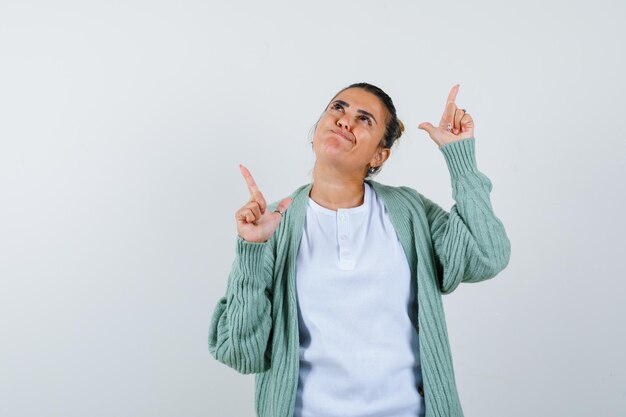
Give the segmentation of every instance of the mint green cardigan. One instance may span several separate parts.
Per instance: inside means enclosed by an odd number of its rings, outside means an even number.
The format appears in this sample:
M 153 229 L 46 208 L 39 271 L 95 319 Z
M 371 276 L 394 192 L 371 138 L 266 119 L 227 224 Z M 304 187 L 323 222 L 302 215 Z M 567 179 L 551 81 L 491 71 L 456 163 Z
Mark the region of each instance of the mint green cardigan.
M 461 282 L 474 283 L 494 277 L 507 266 L 510 256 L 510 243 L 502 223 L 494 214 L 489 196 L 492 186 L 490 180 L 476 168 L 474 137 L 447 144 L 439 148 L 444 155 L 451 177 L 454 204 L 449 213 L 410 187 L 385 185 L 372 180 L 366 180 L 382 199 L 408 260 L 412 279 L 417 281 L 417 317 L 426 417 L 464 417 L 458 396 L 441 295 L 452 293 Z M 228 279 L 226 293 L 216 304 L 209 326 L 209 351 L 215 359 L 243 374 L 255 373 L 255 408 L 258 417 L 293 417 L 299 370 L 299 341 L 295 275 L 296 259 L 303 230 L 309 193 L 312 183 L 298 187 L 291 195 L 293 200 L 274 234 L 266 243 L 248 242 L 237 236 L 235 257 Z M 273 211 L 278 204 L 276 200 L 267 207 Z

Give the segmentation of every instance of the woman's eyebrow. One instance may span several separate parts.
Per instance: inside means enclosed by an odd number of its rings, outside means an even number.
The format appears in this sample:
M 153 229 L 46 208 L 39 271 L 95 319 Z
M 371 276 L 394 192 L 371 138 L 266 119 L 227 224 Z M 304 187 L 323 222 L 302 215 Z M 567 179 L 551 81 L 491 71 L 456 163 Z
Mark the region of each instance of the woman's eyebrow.
M 368 116 L 372 118 L 377 125 L 377 122 L 374 116 L 370 113 L 366 111 L 361 109 L 357 109 L 357 113 L 363 114 Z M 342 100 L 336 100 L 332 102 L 334 103 L 338 103 L 346 107 L 350 107 L 350 105 L 346 102 Z

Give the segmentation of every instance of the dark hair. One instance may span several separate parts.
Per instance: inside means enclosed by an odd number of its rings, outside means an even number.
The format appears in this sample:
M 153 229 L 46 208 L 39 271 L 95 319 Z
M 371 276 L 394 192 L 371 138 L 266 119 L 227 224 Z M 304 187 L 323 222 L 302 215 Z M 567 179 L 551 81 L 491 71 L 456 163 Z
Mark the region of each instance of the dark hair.
M 404 130 L 404 125 L 397 116 L 395 107 L 391 98 L 380 88 L 371 84 L 363 82 L 352 84 L 342 89 L 335 95 L 331 101 L 342 92 L 351 88 L 359 88 L 375 95 L 382 103 L 385 107 L 389 115 L 385 123 L 385 130 L 379 147 L 391 148 L 396 141 L 400 138 Z M 366 175 L 366 179 L 379 173 L 382 168 L 382 165 L 377 167 L 370 167 Z

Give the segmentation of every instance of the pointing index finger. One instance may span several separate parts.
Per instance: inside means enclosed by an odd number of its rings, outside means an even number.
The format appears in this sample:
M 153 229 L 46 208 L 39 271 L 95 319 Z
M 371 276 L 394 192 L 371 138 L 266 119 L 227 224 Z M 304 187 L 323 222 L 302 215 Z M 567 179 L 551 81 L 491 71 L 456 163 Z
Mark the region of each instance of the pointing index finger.
M 262 213 L 264 213 L 266 204 L 265 200 L 256 183 L 248 169 L 240 163 L 240 170 L 247 184 L 248 189 L 253 200 L 256 200 L 260 205 Z
M 457 94 L 459 90 L 460 86 L 460 84 L 455 84 L 451 89 L 447 99 L 447 103 L 446 104 L 451 102 L 455 102 Z
M 259 192 L 258 186 L 257 185 L 248 169 L 244 166 L 240 164 L 240 169 L 243 175 L 248 187 L 249 191 L 252 197 L 253 196 Z

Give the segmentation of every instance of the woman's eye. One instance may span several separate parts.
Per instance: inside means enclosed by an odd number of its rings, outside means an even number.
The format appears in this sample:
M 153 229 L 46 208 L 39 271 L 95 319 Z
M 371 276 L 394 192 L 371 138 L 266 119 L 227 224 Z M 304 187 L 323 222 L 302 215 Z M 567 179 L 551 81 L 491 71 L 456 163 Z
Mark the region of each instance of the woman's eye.
M 343 106 L 339 103 L 334 103 L 331 105 L 331 109 L 336 110 L 342 110 L 343 108 Z M 360 120 L 368 122 L 366 123 L 371 126 L 372 124 L 371 120 L 368 116 L 362 115 L 359 118 Z

